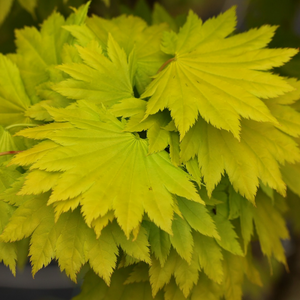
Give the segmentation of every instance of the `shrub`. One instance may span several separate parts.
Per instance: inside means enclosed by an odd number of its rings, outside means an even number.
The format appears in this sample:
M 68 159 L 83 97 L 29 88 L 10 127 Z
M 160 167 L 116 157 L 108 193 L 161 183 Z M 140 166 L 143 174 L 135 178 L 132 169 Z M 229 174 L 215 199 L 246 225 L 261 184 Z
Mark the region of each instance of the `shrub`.
M 91 269 L 86 273 L 81 294 L 74 299 L 192 299 L 241 299 L 244 277 L 260 286 L 261 280 L 251 254 L 251 241 L 258 239 L 263 253 L 271 264 L 273 258 L 286 265 L 286 259 L 281 241 L 289 237 L 283 215 L 286 209 L 286 186 L 299 194 L 298 179 L 300 154 L 297 141 L 300 131 L 297 101 L 300 97 L 299 82 L 295 79 L 282 77 L 271 72 L 272 68 L 281 66 L 297 53 L 296 49 L 266 49 L 277 27 L 267 25 L 236 35 L 232 34 L 236 24 L 235 7 L 205 22 L 191 11 L 183 24 L 170 18 L 161 6 L 156 6 L 152 26 L 138 17 L 124 15 L 108 20 L 96 16 L 87 17 L 89 3 L 76 10 L 66 20 L 56 11 L 37 29 L 28 27 L 16 31 L 16 54 L 0 55 L 0 140 L 1 162 L 0 177 L 1 199 L 0 206 L 1 228 L 0 258 L 15 273 L 17 253 L 24 250 L 18 240 L 30 239 L 29 253 L 33 275 L 55 259 L 70 278 L 76 282 L 78 273 L 85 263 Z

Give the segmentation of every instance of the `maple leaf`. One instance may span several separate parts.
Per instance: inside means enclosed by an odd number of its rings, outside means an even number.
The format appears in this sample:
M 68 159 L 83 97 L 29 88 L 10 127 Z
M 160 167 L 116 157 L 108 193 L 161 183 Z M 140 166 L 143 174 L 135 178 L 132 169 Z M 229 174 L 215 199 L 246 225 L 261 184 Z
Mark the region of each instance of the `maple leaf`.
M 152 26 L 148 26 L 143 20 L 137 17 L 123 15 L 111 20 L 104 19 L 97 16 L 87 19 L 86 25 L 76 26 L 65 26 L 66 29 L 76 38 L 80 45 L 85 46 L 93 40 L 98 42 L 106 53 L 107 42 L 109 35 L 112 35 L 116 41 L 129 57 L 131 54 L 136 65 L 136 72 L 133 74 L 136 87 L 139 93 L 142 93 L 151 81 L 151 76 L 155 75 L 160 66 L 164 63 L 168 56 L 160 50 L 160 41 L 162 34 L 168 27 L 166 24 L 161 24 Z M 128 35 L 130 35 L 130 40 L 128 40 Z
M 133 89 L 131 79 L 131 62 L 127 62 L 127 56 L 110 34 L 108 41 L 108 58 L 104 55 L 101 46 L 96 42 L 91 42 L 86 48 L 77 47 L 80 55 L 85 64 L 64 64 L 58 68 L 74 78 L 63 81 L 55 85 L 54 89 L 61 94 L 69 98 L 80 100 L 84 99 L 97 104 L 102 103 L 108 106 L 110 106 L 121 100 L 133 98 Z M 102 85 L 98 85 L 100 81 Z
M 0 107 L 0 116 L 1 118 L 0 125 L 5 126 L 10 125 L 16 123 L 32 123 L 28 117 L 24 116 L 24 113 L 26 110 L 32 103 L 25 89 L 23 81 L 21 78 L 19 70 L 13 62 L 9 59 L 1 54 L 0 55 L 0 98 L 1 102 Z
M 280 172 L 280 164 L 287 162 L 294 163 L 300 159 L 300 153 L 296 143 L 292 138 L 276 129 L 271 123 L 261 123 L 249 120 L 242 120 L 242 129 L 240 142 L 236 139 L 227 131 L 217 129 L 200 118 L 183 139 L 181 145 L 181 157 L 183 161 L 187 161 L 197 155 L 198 161 L 209 196 L 219 181 L 224 170 L 225 170 L 233 186 L 241 195 L 254 202 L 255 195 L 259 184 L 259 179 L 284 196 L 286 187 Z
M 185 198 L 198 202 L 203 203 L 189 179 L 188 174 L 172 165 L 167 153 L 163 152 L 147 156 L 148 148 L 147 142 L 132 134 L 123 132 L 124 125 L 108 113 L 85 102 L 81 102 L 69 109 L 49 109 L 50 113 L 57 122 L 55 123 L 20 132 L 17 134 L 32 138 L 53 140 L 44 142 L 29 150 L 19 154 L 12 162 L 24 165 L 32 163 L 31 169 L 46 170 L 52 177 L 52 172 L 62 172 L 59 181 L 52 186 L 52 193 L 48 203 L 71 199 L 81 194 L 83 199 L 81 201 L 82 211 L 89 226 L 98 216 L 104 216 L 108 211 L 113 209 L 118 222 L 127 236 L 142 220 L 145 211 L 152 221 L 164 230 L 170 233 L 172 223 L 174 202 L 172 194 L 176 194 Z M 25 187 L 25 194 L 31 192 Z M 34 153 L 31 161 L 27 159 Z M 36 193 L 34 186 L 31 193 Z M 41 147 L 43 143 L 48 148 Z M 99 201 L 103 204 L 99 207 Z
M 140 282 L 126 283 L 127 279 L 133 271 L 134 267 L 130 265 L 130 267 L 118 269 L 113 275 L 110 287 L 108 287 L 102 279 L 95 275 L 95 272 L 89 271 L 85 276 L 82 288 L 82 293 L 75 297 L 74 300 L 82 300 L 87 299 L 95 300 L 100 298 L 104 300 L 108 300 L 112 299 L 117 300 L 124 300 L 139 299 L 142 294 L 144 300 L 163 300 L 164 298 L 163 293 L 157 294 L 155 298 L 152 297 L 151 292 L 151 288 L 149 282 Z
M 274 33 L 275 27 L 266 26 L 241 34 L 226 38 L 233 30 L 235 25 L 235 18 L 234 7 L 216 18 L 203 23 L 194 13 L 190 12 L 185 24 L 176 35 L 174 32 L 165 32 L 162 43 L 162 51 L 175 56 L 164 64 L 160 73 L 156 75 L 141 97 L 149 98 L 145 118 L 163 109 L 168 108 L 180 133 L 182 139 L 188 130 L 193 126 L 199 115 L 207 122 L 220 129 L 224 129 L 231 132 L 238 140 L 240 135 L 240 121 L 241 117 L 259 121 L 276 123 L 276 119 L 272 115 L 265 104 L 260 98 L 269 98 L 281 95 L 294 89 L 282 78 L 262 70 L 268 70 L 275 66 L 280 66 L 298 52 L 294 49 L 263 49 Z M 271 54 L 272 60 L 268 59 Z
M 48 70 L 49 66 L 61 63 L 61 58 L 60 54 L 66 42 L 71 42 L 73 38 L 67 31 L 62 28 L 63 25 L 74 24 L 81 24 L 85 19 L 89 5 L 88 3 L 77 10 L 66 20 L 59 13 L 55 12 L 46 20 L 42 23 L 40 31 L 33 27 L 28 27 L 16 31 L 16 36 L 17 54 L 10 55 L 10 57 L 17 65 L 20 70 L 21 76 L 24 82 L 26 90 L 33 103 L 37 103 L 41 100 L 37 97 L 35 89 L 38 85 L 49 80 L 50 78 Z
M 0 261 L 4 263 L 5 265 L 9 267 L 13 274 L 16 275 L 17 247 L 16 243 L 6 243 L 0 240 Z M 11 168 L 7 168 L 0 165 L 0 192 L 1 194 L 13 183 L 15 179 L 20 173 Z M 13 206 L 3 201 L 3 198 L 0 194 L 0 233 L 2 233 L 10 218 L 12 216 L 15 209 Z

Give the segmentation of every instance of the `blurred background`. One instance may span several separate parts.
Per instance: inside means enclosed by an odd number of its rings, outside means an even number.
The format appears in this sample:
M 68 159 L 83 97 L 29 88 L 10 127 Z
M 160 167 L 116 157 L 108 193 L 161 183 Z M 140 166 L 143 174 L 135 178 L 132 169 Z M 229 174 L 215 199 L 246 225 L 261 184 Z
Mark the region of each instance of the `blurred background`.
M 258 27 L 264 24 L 280 25 L 269 47 L 300 47 L 300 0 L 156 0 L 111 0 L 108 6 L 108 0 L 92 0 L 90 14 L 94 14 L 109 18 L 116 16 L 122 13 L 133 14 L 143 17 L 150 25 L 152 16 L 151 11 L 156 2 L 161 4 L 170 14 L 184 22 L 184 16 L 191 8 L 204 20 L 216 15 L 237 4 L 238 23 L 236 32 L 242 32 L 254 27 Z M 293 209 L 289 211 L 286 216 L 287 223 L 290 230 L 291 240 L 283 241 L 289 265 L 289 272 L 282 266 L 274 262 L 272 272 L 267 261 L 263 258 L 258 244 L 253 243 L 254 255 L 258 268 L 262 273 L 264 288 L 258 288 L 252 285 L 246 285 L 244 300 L 300 300 L 300 198 L 288 190 L 287 202 Z M 0 300 L 69 300 L 79 292 L 80 281 L 76 286 L 67 277 L 60 273 L 55 262 L 37 273 L 35 279 L 31 279 L 31 272 L 27 257 L 27 253 L 23 253 L 19 260 L 20 268 L 15 279 L 7 268 L 0 264 Z M 88 1 L 85 0 L 0 0 L 0 53 L 6 53 L 15 52 L 14 37 L 14 29 L 26 26 L 39 26 L 51 13 L 55 9 L 67 17 L 70 12 L 70 6 L 77 7 Z M 294 59 L 283 67 L 274 71 L 284 76 L 300 78 L 300 53 Z

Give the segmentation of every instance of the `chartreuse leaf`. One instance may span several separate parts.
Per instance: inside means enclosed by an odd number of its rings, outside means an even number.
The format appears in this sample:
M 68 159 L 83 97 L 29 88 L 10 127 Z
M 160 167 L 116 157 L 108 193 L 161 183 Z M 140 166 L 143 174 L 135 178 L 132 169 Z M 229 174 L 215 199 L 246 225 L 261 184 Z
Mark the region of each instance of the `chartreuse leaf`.
M 37 0 L 18 0 L 18 1 L 23 8 L 27 11 L 35 18 L 35 9 L 37 5 Z
M 198 275 L 200 268 L 199 264 L 197 251 L 193 251 L 193 256 L 190 263 L 189 263 L 184 259 L 179 256 L 174 249 L 171 249 L 170 253 L 166 261 L 162 267 L 159 261 L 152 257 L 152 263 L 149 270 L 150 280 L 153 296 L 155 296 L 157 292 L 170 282 L 172 276 L 174 276 L 176 283 L 186 298 L 190 294 L 191 290 L 198 281 Z
M 283 166 L 282 166 L 281 170 L 283 177 L 284 181 L 287 185 L 293 192 L 299 196 L 300 196 L 299 175 L 300 177 L 300 163 L 295 163 L 297 164 L 287 164 Z
M 159 262 L 161 266 L 164 266 L 170 252 L 171 246 L 170 236 L 164 231 L 159 228 L 154 224 L 151 222 L 144 222 L 143 225 L 149 232 L 149 242 L 151 246 L 151 250 L 153 253 L 155 257 Z
M 9 241 L 16 241 L 30 236 L 32 233 L 43 220 L 43 219 L 47 217 L 51 211 L 51 208 L 46 206 L 46 201 L 49 195 L 45 194 L 42 194 L 38 196 L 32 196 L 28 199 L 19 207 L 18 207 L 5 228 L 1 236 L 1 240 L 8 242 Z
M 280 262 L 286 265 L 286 259 L 283 246 L 282 245 L 281 240 L 289 238 L 289 234 L 283 217 L 279 211 L 272 204 L 272 200 L 267 196 L 263 192 L 259 191 L 256 198 L 257 208 L 253 210 L 253 217 L 256 229 L 257 235 L 258 235 L 262 251 L 268 258 L 274 257 Z
M 91 225 L 93 228 L 96 234 L 97 238 L 99 238 L 101 234 L 103 229 L 111 222 L 115 219 L 115 215 L 114 215 L 113 211 L 108 211 L 103 217 L 99 217 L 93 221 Z M 54 205 L 61 203 L 62 204 L 66 202 L 67 201 L 61 201 L 59 202 L 55 202 Z M 79 201 L 78 204 L 79 206 Z M 80 202 L 80 199 L 79 200 Z
M 239 217 L 241 230 L 241 234 L 243 239 L 244 249 L 245 254 L 247 251 L 248 245 L 251 240 L 251 235 L 252 237 L 254 227 L 253 220 L 253 205 L 239 194 L 235 192 L 233 188 L 231 186 L 229 189 L 229 199 L 230 212 L 229 219 L 234 219 Z
M 194 231 L 193 233 L 194 243 L 194 255 L 196 255 L 198 259 L 198 263 L 203 271 L 210 279 L 219 284 L 223 283 L 224 277 L 222 262 L 223 258 L 222 251 L 220 247 L 213 238 L 208 237 Z
M 207 211 L 206 207 L 201 204 L 178 197 L 177 196 L 178 205 L 181 212 L 184 218 L 191 227 L 195 230 L 205 235 L 219 239 L 219 235 L 217 231 L 213 220 Z
M 242 300 L 242 285 L 244 278 L 244 270 L 243 261 L 241 257 L 233 255 L 225 251 L 223 253 L 223 265 L 224 273 L 226 280 L 224 280 L 224 284 L 222 286 L 224 296 L 226 300 Z
M 9 13 L 12 6 L 14 0 L 9 0 L 3 1 L 4 0 L 0 1 L 0 27 L 1 25 L 2 24 Z
M 275 124 L 276 127 L 282 131 L 292 136 L 297 137 L 300 135 L 300 114 L 293 106 L 289 106 L 289 104 L 293 104 L 295 101 L 300 99 L 300 91 L 299 93 L 300 86 L 300 82 L 295 79 L 291 78 L 287 79 L 288 83 L 296 89 L 291 92 L 285 94 L 276 98 L 265 100 L 265 102 L 271 112 L 276 118 L 278 120 L 278 124 Z
M 128 284 L 138 282 L 149 282 L 149 266 L 145 263 L 141 262 L 134 266 L 133 270 L 130 274 L 126 281 L 125 280 L 124 284 Z
M 63 25 L 74 24 L 80 25 L 85 19 L 89 5 L 88 3 L 77 10 L 66 20 L 59 13 L 55 12 L 46 20 L 42 23 L 40 31 L 33 27 L 26 27 L 23 29 L 16 30 L 16 36 L 17 54 L 10 55 L 10 57 L 17 65 L 20 70 L 21 76 L 24 82 L 26 90 L 33 104 L 41 100 L 36 94 L 36 86 L 49 80 L 51 76 L 49 71 L 49 67 L 61 63 L 61 55 L 64 44 L 68 42 L 72 42 L 73 38 L 67 31 L 62 28 Z
M 221 285 L 219 285 L 213 281 L 208 278 L 203 272 L 199 272 L 199 279 L 198 284 L 194 287 L 192 291 L 191 300 L 205 299 L 210 300 L 219 300 L 221 297 L 222 292 L 221 289 Z M 211 271 L 213 272 L 213 268 Z
M 170 132 L 164 128 L 171 122 L 171 118 L 169 112 L 165 110 L 156 114 L 151 116 L 145 120 L 143 120 L 144 115 L 144 111 L 134 114 L 134 110 L 132 109 L 131 117 L 129 121 L 128 121 L 126 125 L 125 130 L 131 132 L 136 132 L 147 131 L 147 137 L 149 141 L 149 154 L 162 151 L 167 147 L 170 142 L 171 136 Z M 112 110 L 113 114 L 119 106 L 114 106 Z
M 3 201 L 2 193 L 14 182 L 19 175 L 19 172 L 6 167 L 0 166 L 0 225 L 0 233 L 2 233 L 4 229 L 12 215 L 15 209 L 13 206 Z M 16 272 L 17 249 L 17 245 L 14 243 L 6 243 L 0 240 L 0 261 L 10 268 L 11 271 L 15 276 Z
M 152 16 L 152 23 L 155 24 L 167 23 L 169 25 L 170 29 L 176 32 L 178 31 L 178 27 L 175 21 L 166 10 L 163 6 L 158 3 L 155 3 L 154 6 Z
M 177 215 L 175 215 L 172 224 L 172 233 L 174 233 L 170 236 L 170 240 L 172 245 L 176 250 L 179 255 L 190 264 L 191 262 L 194 243 L 193 238 L 191 231 L 191 228 L 187 222 L 187 221 L 181 218 Z
M 280 165 L 287 161 L 292 163 L 299 161 L 300 155 L 297 145 L 293 139 L 276 129 L 273 125 L 266 123 L 260 123 L 249 120 L 243 120 L 242 125 L 241 140 L 239 141 L 230 134 L 224 130 L 219 130 L 204 121 L 201 117 L 186 135 L 181 144 L 181 154 L 183 161 L 187 161 L 194 156 L 197 155 L 198 160 L 207 190 L 210 196 L 212 191 L 220 180 L 224 170 L 225 170 L 234 188 L 244 197 L 253 202 L 259 183 L 259 178 L 266 185 L 276 190 L 284 196 L 286 187 L 280 172 Z
M 113 234 L 114 239 L 117 245 L 121 246 L 121 247 L 125 252 L 125 253 L 134 258 L 140 261 L 144 261 L 148 263 L 149 264 L 151 263 L 149 251 L 149 247 L 147 231 L 142 227 L 141 227 L 137 236 L 133 238 L 129 239 L 126 237 L 124 233 L 117 224 L 118 223 L 114 222 L 113 223 L 109 225 L 109 227 Z
M 149 282 L 141 282 L 126 284 L 126 280 L 130 274 L 133 270 L 134 266 L 130 266 L 132 267 L 123 268 L 116 270 L 112 276 L 111 283 L 109 287 L 105 284 L 103 280 L 97 276 L 96 276 L 94 272 L 90 271 L 85 275 L 84 281 L 82 287 L 82 292 L 77 296 L 72 299 L 77 300 L 82 300 L 86 299 L 95 300 L 99 299 L 104 300 L 125 300 L 140 299 L 142 294 L 143 300 L 163 300 L 164 298 L 161 292 L 154 298 L 152 297 L 151 292 L 151 288 Z
M 283 78 L 261 70 L 267 70 L 284 63 L 298 52 L 294 49 L 276 49 L 272 50 L 262 49 L 269 41 L 269 36 L 273 36 L 274 28 L 268 27 L 255 30 L 247 34 L 226 38 L 234 29 L 235 21 L 235 15 L 233 7 L 222 15 L 203 24 L 194 13 L 190 12 L 185 24 L 177 34 L 170 32 L 165 33 L 162 43 L 162 50 L 173 57 L 165 63 L 165 69 L 160 72 L 150 84 L 141 98 L 150 98 L 147 107 L 145 118 L 168 107 L 182 138 L 195 123 L 199 114 L 207 122 L 220 129 L 224 129 L 233 133 L 236 138 L 240 139 L 240 121 L 241 117 L 259 121 L 276 123 L 276 120 L 260 97 L 264 98 L 275 97 L 294 89 Z M 269 60 L 270 54 L 276 58 Z M 262 60 L 266 62 L 264 67 Z
M 112 116 L 102 110 L 82 102 L 70 109 L 51 109 L 51 113 L 54 119 L 65 120 L 61 129 L 57 126 L 60 122 L 47 125 L 32 131 L 26 130 L 19 134 L 28 137 L 42 139 L 48 138 L 53 140 L 48 152 L 42 147 L 42 153 L 34 152 L 39 161 L 33 162 L 32 168 L 50 172 L 63 171 L 57 184 L 52 187 L 52 192 L 49 203 L 70 199 L 82 194 L 83 199 L 81 202 L 83 214 L 88 225 L 95 219 L 113 209 L 117 220 L 127 237 L 141 222 L 144 212 L 148 214 L 151 220 L 165 231 L 171 232 L 171 227 L 173 215 L 173 193 L 194 201 L 203 203 L 185 172 L 173 166 L 168 157 L 167 153 L 163 152 L 147 156 L 148 149 L 147 142 L 132 134 L 123 132 L 124 125 Z M 22 166 L 22 157 L 25 157 L 24 164 L 28 164 L 26 151 L 16 156 L 14 163 L 19 162 Z
M 87 19 L 86 26 L 70 26 L 64 27 L 76 38 L 80 45 L 85 46 L 92 40 L 96 40 L 103 48 L 103 49 L 106 54 L 107 41 L 110 33 L 116 41 L 129 57 L 130 53 L 136 65 L 136 73 L 134 74 L 134 79 L 137 89 L 140 94 L 144 91 L 146 87 L 151 81 L 151 76 L 155 75 L 161 66 L 168 58 L 168 56 L 160 50 L 160 43 L 163 32 L 169 27 L 165 24 L 161 24 L 152 26 L 148 26 L 143 20 L 137 17 L 121 15 L 123 16 L 108 20 L 95 16 L 91 18 Z M 127 39 L 129 35 L 131 39 Z
M 57 240 L 58 237 L 62 228 L 60 228 L 60 223 L 56 224 L 55 225 L 53 211 L 49 206 L 48 213 L 33 233 L 30 240 L 30 247 L 29 251 L 30 259 L 32 266 L 32 274 L 33 276 L 42 268 L 47 266 L 55 256 L 55 252 Z M 27 222 L 30 222 L 30 219 L 28 217 Z
M 250 203 L 237 194 L 234 195 L 231 190 L 232 197 L 238 198 L 235 200 L 239 202 L 239 208 L 241 232 L 244 242 L 245 253 L 254 229 L 253 223 L 254 223 L 261 247 L 263 253 L 269 258 L 273 257 L 280 262 L 286 264 L 286 260 L 281 240 L 290 238 L 286 227 L 284 218 L 278 208 L 272 203 L 272 199 L 268 196 L 259 188 L 256 198 L 256 208 Z
M 28 96 L 24 86 L 23 80 L 21 79 L 19 70 L 15 64 L 9 59 L 1 54 L 0 57 L 0 125 L 5 126 L 17 123 L 31 123 L 30 119 L 23 114 L 31 104 L 31 100 Z
M 110 35 L 108 42 L 108 59 L 103 53 L 102 49 L 98 43 L 94 41 L 84 48 L 78 47 L 79 53 L 85 64 L 64 64 L 58 68 L 73 77 L 73 79 L 68 79 L 57 84 L 54 89 L 61 94 L 69 98 L 80 100 L 84 99 L 97 104 L 103 103 L 108 107 L 122 100 L 133 98 L 133 88 L 131 82 L 130 66 L 127 61 L 127 57 L 125 53 Z
M 164 299 L 167 300 L 185 300 L 186 298 L 183 293 L 180 289 L 176 284 L 174 280 L 172 280 L 165 286 L 164 290 L 165 292 Z

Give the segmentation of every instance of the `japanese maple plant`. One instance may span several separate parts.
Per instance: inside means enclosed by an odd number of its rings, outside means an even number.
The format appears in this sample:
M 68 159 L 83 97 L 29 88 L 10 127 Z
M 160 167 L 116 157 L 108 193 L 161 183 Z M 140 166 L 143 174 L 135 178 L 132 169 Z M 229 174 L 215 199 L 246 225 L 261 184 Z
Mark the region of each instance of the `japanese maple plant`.
M 267 25 L 234 35 L 236 23 L 235 6 L 217 17 L 204 22 L 191 10 L 177 31 L 173 22 L 160 23 L 157 17 L 151 26 L 139 17 L 125 15 L 109 20 L 95 16 L 87 17 L 89 3 L 76 10 L 66 20 L 56 11 L 37 29 L 28 27 L 16 31 L 16 54 L 0 55 L 0 224 L 0 259 L 15 273 L 17 257 L 26 244 L 19 241 L 29 240 L 29 254 L 33 276 L 53 260 L 57 260 L 60 268 L 76 283 L 78 273 L 84 265 L 89 269 L 85 274 L 81 292 L 75 299 L 129 300 L 133 299 L 178 300 L 184 299 L 197 300 L 241 300 L 244 279 L 261 286 L 261 280 L 252 258 L 252 240 L 258 240 L 262 251 L 272 265 L 273 258 L 286 265 L 286 259 L 281 240 L 289 237 L 284 218 L 287 187 L 299 194 L 300 154 L 297 138 L 300 134 L 300 116 L 299 112 L 300 84 L 296 79 L 276 75 L 271 70 L 289 61 L 299 50 L 286 48 L 276 49 L 266 48 L 277 28 Z M 157 15 L 162 8 L 157 5 L 153 13 Z

